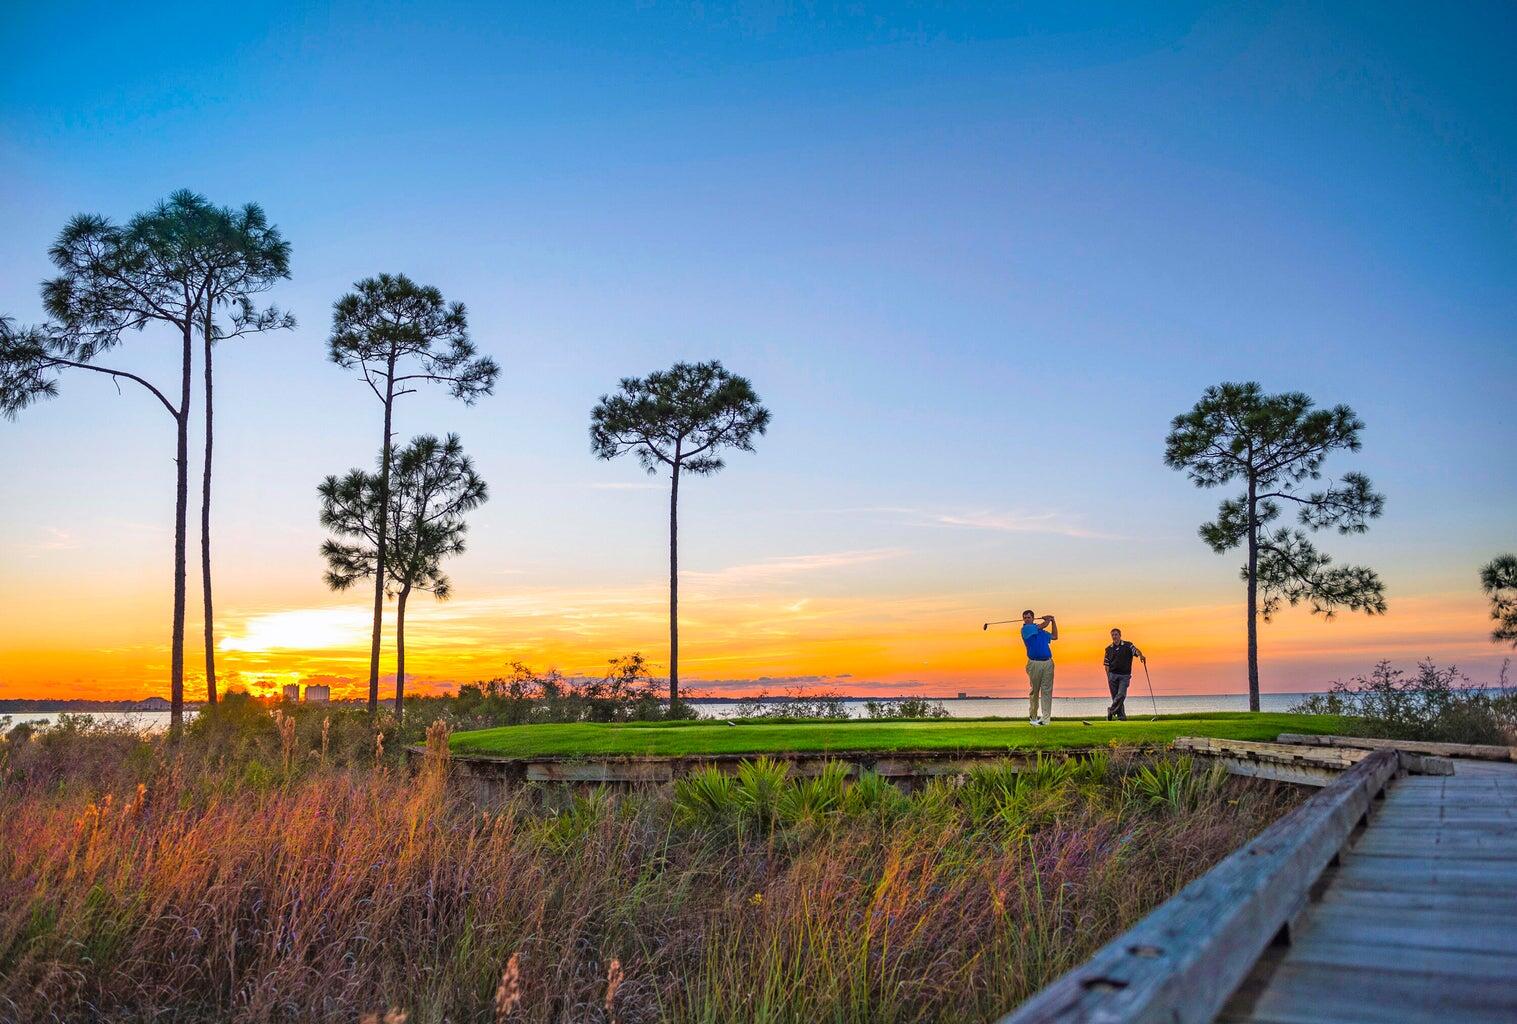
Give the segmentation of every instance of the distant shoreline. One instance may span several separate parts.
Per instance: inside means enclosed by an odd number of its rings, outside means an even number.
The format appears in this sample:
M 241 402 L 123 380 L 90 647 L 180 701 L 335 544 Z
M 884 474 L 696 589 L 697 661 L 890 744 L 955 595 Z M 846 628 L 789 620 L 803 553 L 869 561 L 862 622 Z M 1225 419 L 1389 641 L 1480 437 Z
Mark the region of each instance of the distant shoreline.
M 159 696 L 132 700 L 57 699 L 21 698 L 0 699 L 0 716 L 33 713 L 168 712 L 171 702 Z M 806 696 L 687 696 L 686 701 L 691 704 L 731 705 L 749 703 L 779 704 L 833 700 L 849 703 L 884 702 L 911 700 L 942 702 L 1001 700 L 1026 700 L 1022 694 L 999 695 L 975 694 L 944 696 L 925 696 L 917 694 L 881 695 L 829 695 Z M 1219 693 L 1169 694 L 1168 698 L 1237 698 L 1238 692 Z M 366 706 L 366 699 L 360 698 L 333 699 L 329 705 Z M 1317 691 L 1269 691 L 1272 696 L 1303 696 Z M 186 700 L 185 710 L 199 710 L 206 702 Z

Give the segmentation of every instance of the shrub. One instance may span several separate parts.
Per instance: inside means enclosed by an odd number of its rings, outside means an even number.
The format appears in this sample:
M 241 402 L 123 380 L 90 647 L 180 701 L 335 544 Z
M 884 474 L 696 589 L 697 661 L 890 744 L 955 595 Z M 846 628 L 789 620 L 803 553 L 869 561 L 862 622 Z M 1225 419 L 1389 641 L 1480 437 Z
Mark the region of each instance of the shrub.
M 910 801 L 900 789 L 889 780 L 873 771 L 865 771 L 845 789 L 840 807 L 841 811 L 848 815 L 873 817 L 884 823 L 894 820 L 904 809 Z
M 1219 763 L 1201 771 L 1196 770 L 1192 758 L 1188 755 L 1173 759 L 1161 759 L 1141 767 L 1126 780 L 1130 799 L 1143 806 L 1164 810 L 1170 813 L 1192 812 L 1220 790 L 1226 778 L 1225 768 Z
M 1106 784 L 1113 770 L 1111 756 L 1106 749 L 1092 751 L 1087 755 L 1072 762 L 1069 777 L 1077 784 L 1087 787 L 1098 787 Z
M 798 686 L 787 689 L 785 698 L 774 698 L 766 691 L 737 703 L 733 717 L 747 719 L 818 719 L 833 720 L 850 718 L 843 695 L 834 691 L 810 692 L 804 687 Z
M 732 776 L 713 766 L 695 770 L 674 782 L 673 801 L 677 820 L 685 826 L 712 828 L 728 826 L 736 822 L 740 813 L 736 790 L 736 783 Z
M 415 695 L 406 698 L 407 742 L 413 742 L 409 722 L 447 721 L 453 729 L 474 729 L 510 725 L 584 722 L 646 721 L 697 718 L 697 712 L 683 701 L 671 710 L 663 698 L 663 683 L 651 675 L 646 660 L 638 653 L 608 660 L 606 673 L 600 678 L 569 678 L 555 669 L 539 672 L 520 662 L 512 662 L 505 676 L 461 686 L 456 697 Z
M 1443 669 L 1424 659 L 1413 676 L 1383 660 L 1368 675 L 1334 682 L 1328 693 L 1309 695 L 1291 710 L 1298 712 L 1355 716 L 1362 720 L 1360 728 L 1367 735 L 1399 739 L 1503 745 L 1517 740 L 1517 694 L 1508 684 L 1505 664 L 1493 690 L 1475 685 L 1453 665 Z
M 816 776 L 796 779 L 784 790 L 777 807 L 780 819 L 789 824 L 805 822 L 813 823 L 840 809 L 847 789 L 848 765 L 837 761 L 828 761 Z
M 869 700 L 865 702 L 866 716 L 872 719 L 943 719 L 951 716 L 941 701 L 935 701 L 920 697 L 905 697 L 894 700 Z
M 766 833 L 772 830 L 777 821 L 789 778 L 789 763 L 761 756 L 753 761 L 743 760 L 738 767 L 734 791 L 734 797 L 745 823 Z

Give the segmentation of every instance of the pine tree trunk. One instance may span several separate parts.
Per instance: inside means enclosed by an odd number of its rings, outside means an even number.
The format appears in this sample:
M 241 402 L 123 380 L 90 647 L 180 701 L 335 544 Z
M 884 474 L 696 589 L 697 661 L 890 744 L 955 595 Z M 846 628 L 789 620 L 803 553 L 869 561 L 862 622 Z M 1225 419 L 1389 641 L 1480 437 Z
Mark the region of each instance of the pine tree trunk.
M 395 359 L 393 353 L 388 362 L 384 408 L 384 431 L 381 452 L 380 488 L 375 570 L 375 586 L 371 638 L 371 652 L 369 676 L 369 714 L 372 720 L 378 716 L 380 654 L 382 622 L 386 576 L 387 539 L 390 473 L 392 421 L 394 393 Z
M 396 666 L 395 712 L 397 724 L 403 723 L 403 711 L 405 668 L 405 620 L 407 600 L 411 589 L 409 585 L 402 588 L 397 599 Z
M 1257 596 L 1258 538 L 1258 523 L 1255 513 L 1256 482 L 1250 476 L 1248 492 L 1248 517 L 1247 620 L 1247 649 L 1249 700 L 1249 710 L 1255 712 L 1260 711 L 1260 690 L 1258 662 Z
M 212 352 L 213 321 L 208 307 L 203 327 L 205 411 L 204 420 L 205 429 L 201 521 L 201 551 L 204 633 L 207 698 L 208 704 L 215 705 L 217 698 L 211 553 L 211 512 L 213 437 L 213 375 Z
M 173 616 L 171 650 L 170 734 L 176 738 L 182 730 L 184 715 L 184 660 L 186 593 L 188 474 L 188 429 L 192 384 L 193 322 L 188 316 L 183 325 L 182 346 L 181 398 L 177 418 L 176 478 L 176 501 Z
M 669 627 L 670 631 L 669 714 L 673 718 L 679 698 L 678 683 L 678 555 L 677 508 L 679 479 L 678 446 L 675 463 L 672 470 L 669 520 L 670 530 L 670 586 Z

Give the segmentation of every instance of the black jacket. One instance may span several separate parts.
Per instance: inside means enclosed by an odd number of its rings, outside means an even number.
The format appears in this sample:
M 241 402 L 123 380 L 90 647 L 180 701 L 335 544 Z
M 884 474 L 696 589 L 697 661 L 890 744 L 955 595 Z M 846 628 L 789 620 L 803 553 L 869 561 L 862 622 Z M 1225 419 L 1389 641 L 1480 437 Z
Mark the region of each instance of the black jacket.
M 1106 671 L 1118 674 L 1131 674 L 1133 660 L 1137 650 L 1131 642 L 1124 640 L 1110 645 L 1105 649 L 1104 664 Z

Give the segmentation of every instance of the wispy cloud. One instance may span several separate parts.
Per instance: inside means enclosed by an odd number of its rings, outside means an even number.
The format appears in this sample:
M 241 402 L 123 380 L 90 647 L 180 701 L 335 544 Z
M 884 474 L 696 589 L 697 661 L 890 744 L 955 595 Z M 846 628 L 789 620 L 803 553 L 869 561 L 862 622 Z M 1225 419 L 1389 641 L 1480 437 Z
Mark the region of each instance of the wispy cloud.
M 985 509 L 951 510 L 902 506 L 864 506 L 844 508 L 805 510 L 805 514 L 875 515 L 889 518 L 899 525 L 969 529 L 999 532 L 1059 535 L 1087 539 L 1121 539 L 1119 535 L 1096 530 L 1085 525 L 1083 516 L 1054 510 L 1028 511 L 1016 510 L 1002 511 Z
M 686 573 L 686 578 L 694 582 L 731 585 L 761 583 L 785 579 L 801 574 L 838 570 L 900 557 L 905 552 L 898 548 L 874 548 L 801 555 L 778 556 L 755 562 L 730 566 L 719 570 L 702 572 L 692 571 Z
M 79 542 L 69 531 L 55 527 L 46 527 L 42 532 L 41 539 L 21 544 L 21 550 L 27 554 L 34 557 L 45 553 L 66 550 L 73 550 L 79 548 Z
M 1088 539 L 1118 539 L 1115 535 L 1090 529 L 1082 524 L 1079 518 L 1052 511 L 1035 513 L 974 511 L 926 513 L 931 522 L 937 525 L 1001 532 L 1051 534 Z

